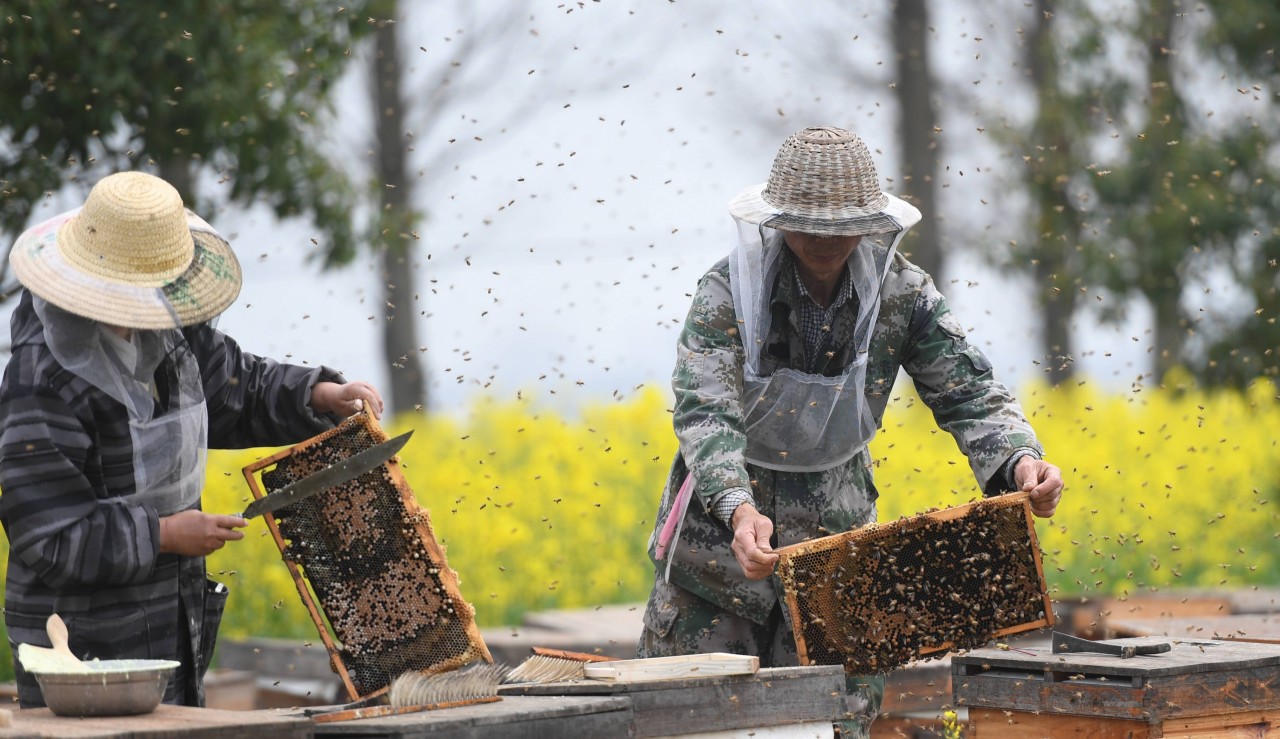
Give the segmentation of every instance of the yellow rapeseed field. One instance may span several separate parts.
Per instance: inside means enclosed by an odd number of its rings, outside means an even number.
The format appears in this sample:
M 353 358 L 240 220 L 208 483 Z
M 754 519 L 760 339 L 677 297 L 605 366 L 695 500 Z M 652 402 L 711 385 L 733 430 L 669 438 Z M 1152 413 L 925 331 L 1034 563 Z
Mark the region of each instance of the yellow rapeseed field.
M 513 624 L 527 611 L 644 600 L 653 576 L 643 549 L 675 446 L 666 393 L 650 387 L 629 398 L 603 400 L 570 417 L 542 407 L 536 400 L 477 399 L 465 415 L 411 415 L 388 422 L 387 432 L 416 431 L 402 455 L 407 480 L 430 517 L 481 625 Z M 1102 393 L 1085 384 L 1070 388 L 1024 387 L 1020 396 L 1053 461 L 1062 466 L 1068 485 L 1058 515 L 1037 525 L 1052 593 L 1059 597 L 1105 593 L 1122 594 L 1173 586 L 1232 587 L 1280 582 L 1277 509 L 1280 504 L 1280 405 L 1273 385 L 1261 381 L 1246 392 L 1136 387 L 1125 393 Z M 882 520 L 966 502 L 980 493 L 951 437 L 937 429 L 927 409 L 904 382 L 873 445 Z M 232 589 L 222 635 L 315 638 L 315 630 L 261 518 L 248 526 L 246 538 L 209 557 L 210 573 Z M 251 497 L 240 469 L 273 451 L 211 452 L 204 506 L 208 511 L 240 511 Z

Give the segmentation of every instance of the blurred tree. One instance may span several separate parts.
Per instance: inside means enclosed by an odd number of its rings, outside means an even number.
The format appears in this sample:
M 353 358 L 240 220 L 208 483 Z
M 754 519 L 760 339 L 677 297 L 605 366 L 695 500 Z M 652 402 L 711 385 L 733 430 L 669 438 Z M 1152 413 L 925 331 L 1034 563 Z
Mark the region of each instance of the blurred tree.
M 933 80 L 929 65 L 929 14 L 926 0 L 896 0 L 891 24 L 897 63 L 896 95 L 899 103 L 901 168 L 903 179 L 902 196 L 922 211 L 922 220 L 904 239 L 903 248 L 913 263 L 925 270 L 941 285 L 944 281 L 938 222 L 941 216 L 937 191 L 937 163 L 939 158 L 938 117 L 933 97 Z
M 1082 3 L 1071 5 L 1077 24 L 1091 30 L 1083 35 L 1084 43 L 1066 44 L 1059 36 L 1049 0 L 1036 0 L 1025 46 L 1025 70 L 1037 95 L 1035 115 L 1027 132 L 1014 134 L 1025 168 L 1025 177 L 1031 201 L 1030 223 L 1032 236 L 1028 245 L 1010 252 L 1011 267 L 1031 273 L 1043 348 L 1043 367 L 1050 383 L 1058 386 L 1074 376 L 1072 324 L 1082 280 L 1083 265 L 1080 244 L 1081 204 L 1075 196 L 1081 190 L 1084 172 L 1078 159 L 1091 125 L 1088 87 L 1078 88 L 1075 80 L 1063 81 L 1062 70 L 1069 67 L 1062 56 L 1070 53 L 1078 63 L 1097 53 L 1099 29 Z
M 379 201 L 373 243 L 380 252 L 386 311 L 383 347 L 384 358 L 391 369 L 388 396 L 392 413 L 399 413 L 423 408 L 427 401 L 425 376 L 418 346 L 417 323 L 415 319 L 415 273 L 412 267 L 412 244 L 416 237 L 415 226 L 420 217 L 411 208 L 413 183 L 406 175 L 407 144 L 404 123 L 405 103 L 402 94 L 402 70 L 396 20 L 400 16 L 397 0 L 381 0 L 376 7 L 378 17 L 372 73 L 372 87 L 376 152 L 376 196 Z
M 1258 114 L 1198 109 L 1197 100 L 1205 97 L 1196 85 L 1217 84 L 1249 74 L 1240 65 L 1242 42 L 1258 43 L 1253 33 L 1264 13 L 1277 14 L 1269 2 L 1227 3 L 1191 18 L 1175 0 L 1147 0 L 1130 32 L 1145 42 L 1146 90 L 1137 100 L 1138 112 L 1129 115 L 1129 143 L 1114 155 L 1101 157 L 1094 178 L 1097 208 L 1089 223 L 1090 269 L 1094 277 L 1118 294 L 1138 292 L 1153 306 L 1157 377 L 1178 365 L 1186 365 L 1204 382 L 1241 383 L 1263 374 L 1275 376 L 1277 269 L 1275 265 L 1277 196 L 1274 157 L 1277 145 L 1273 103 L 1259 101 Z M 1231 316 L 1219 309 L 1240 289 L 1263 315 Z M 1220 295 L 1204 301 L 1188 301 L 1188 285 L 1208 294 L 1216 279 Z M 1196 52 L 1216 58 L 1220 68 L 1208 79 L 1202 76 L 1207 60 Z M 1244 54 L 1257 60 L 1257 47 Z M 1117 106 L 1117 119 L 1129 112 Z M 1276 79 L 1272 55 L 1272 83 Z
M 375 0 L 370 9 L 377 16 L 371 90 L 374 111 L 371 172 L 372 191 L 377 211 L 370 240 L 381 256 L 385 313 L 383 350 L 390 370 L 389 409 L 392 414 L 423 410 L 429 400 L 417 318 L 425 301 L 415 286 L 418 251 L 428 211 L 414 207 L 419 198 L 418 186 L 465 157 L 440 133 L 446 121 L 462 120 L 476 142 L 514 122 L 525 120 L 541 99 L 531 95 L 512 97 L 509 90 L 494 108 L 496 116 L 484 121 L 461 113 L 456 104 L 462 99 L 474 106 L 487 93 L 493 81 L 523 61 L 509 55 L 519 34 L 532 34 L 528 17 L 499 6 L 488 7 L 466 0 L 443 3 L 400 4 L 397 0 Z M 455 23 L 443 38 L 431 37 L 431 47 L 418 46 L 411 65 L 404 60 L 405 43 L 399 26 L 443 28 L 445 23 Z M 405 97 L 406 73 L 411 66 L 414 70 L 412 96 Z M 430 24 L 417 24 L 409 12 L 430 14 Z
M 288 0 L 266 3 L 249 0 L 155 0 L 121 3 L 96 0 L 27 0 L 0 4 L 5 31 L 0 37 L 0 169 L 0 230 L 7 250 L 37 202 L 69 183 L 85 180 L 87 185 L 112 170 L 149 169 L 174 184 L 194 211 L 211 213 L 227 202 L 266 202 L 278 216 L 306 216 L 315 223 L 325 265 L 344 263 L 354 255 L 348 179 L 331 163 L 316 133 L 327 109 L 330 90 L 348 60 L 352 44 L 369 29 L 364 2 L 356 0 L 342 8 L 319 0 Z M 199 172 L 217 175 L 227 192 L 205 193 L 197 185 Z M 0 263 L 0 283 L 6 282 L 7 258 Z
M 1238 79 L 1249 80 L 1234 92 L 1259 102 L 1266 89 L 1271 96 L 1240 134 L 1235 148 L 1242 153 L 1235 163 L 1239 171 L 1232 176 L 1233 192 L 1249 224 L 1241 232 L 1242 247 L 1227 266 L 1252 302 L 1252 315 L 1217 329 L 1206 346 L 1203 376 L 1210 382 L 1237 385 L 1261 374 L 1280 384 L 1280 222 L 1280 172 L 1276 171 L 1276 151 L 1280 143 L 1280 118 L 1276 114 L 1276 95 L 1280 88 L 1280 64 L 1277 60 L 1277 31 L 1280 27 L 1280 4 L 1256 0 L 1210 0 L 1206 3 L 1215 20 L 1203 38 L 1211 54 Z
M 1088 3 L 1039 0 L 1028 40 L 1028 75 L 1037 95 L 1038 110 L 1021 147 L 1034 215 L 1034 239 L 1014 254 L 1035 280 L 1051 381 L 1060 382 L 1070 377 L 1071 346 L 1070 325 L 1082 297 L 1093 288 L 1104 320 L 1119 320 L 1132 297 L 1140 296 L 1152 307 L 1156 376 L 1161 377 L 1174 366 L 1187 366 L 1203 382 L 1240 384 L 1260 375 L 1277 376 L 1277 226 L 1275 218 L 1280 202 L 1274 155 L 1278 143 L 1273 101 L 1259 100 L 1256 112 L 1196 110 L 1209 88 L 1240 77 L 1277 82 L 1273 38 L 1265 33 L 1280 12 L 1261 1 L 1227 0 L 1207 5 L 1192 18 L 1173 0 L 1145 0 L 1127 22 L 1103 21 L 1092 14 Z M 1189 298 L 1191 290 L 1207 296 L 1216 282 L 1220 295 L 1206 300 Z M 1133 46 L 1141 63 L 1136 66 L 1118 50 Z

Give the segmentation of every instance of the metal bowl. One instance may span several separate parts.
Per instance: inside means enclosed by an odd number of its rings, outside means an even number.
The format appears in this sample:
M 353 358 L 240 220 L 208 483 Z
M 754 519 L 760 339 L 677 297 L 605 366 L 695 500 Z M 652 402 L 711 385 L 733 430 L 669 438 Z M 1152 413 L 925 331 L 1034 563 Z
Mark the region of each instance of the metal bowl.
M 154 711 L 160 704 L 171 676 L 180 663 L 169 660 L 132 659 L 128 660 L 105 660 L 84 662 L 85 672 L 32 672 L 39 683 L 47 706 L 57 715 L 73 717 L 138 715 Z

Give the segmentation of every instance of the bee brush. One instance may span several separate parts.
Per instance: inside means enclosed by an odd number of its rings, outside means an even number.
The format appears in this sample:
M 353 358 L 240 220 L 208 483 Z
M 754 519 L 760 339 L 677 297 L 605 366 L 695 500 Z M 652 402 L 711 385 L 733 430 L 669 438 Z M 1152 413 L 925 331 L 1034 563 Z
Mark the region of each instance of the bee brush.
M 532 647 L 533 654 L 509 673 L 503 681 L 508 684 L 515 683 L 531 683 L 542 684 L 585 679 L 585 666 L 589 663 L 613 661 L 615 658 L 592 654 L 540 647 Z
M 355 708 L 340 707 L 330 712 L 314 712 L 309 715 L 316 724 L 396 715 L 499 701 L 498 687 L 509 669 L 504 666 L 486 664 L 462 671 L 434 674 L 412 671 L 401 674 L 391 684 L 386 694 L 387 704 Z

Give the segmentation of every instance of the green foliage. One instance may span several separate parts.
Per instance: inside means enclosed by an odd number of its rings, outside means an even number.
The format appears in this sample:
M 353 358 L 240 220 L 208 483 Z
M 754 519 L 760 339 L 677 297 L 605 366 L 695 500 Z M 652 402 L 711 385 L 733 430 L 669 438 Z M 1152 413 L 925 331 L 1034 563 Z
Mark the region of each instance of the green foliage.
M 125 3 L 96 0 L 41 0 L 32 2 L 6 2 L 0 9 L 0 108 L 0 228 L 11 233 L 24 226 L 34 204 L 66 182 L 111 171 L 158 167 L 161 175 L 174 182 L 194 211 L 208 212 L 228 199 L 243 203 L 265 201 L 281 216 L 310 216 L 324 236 L 328 262 L 344 262 L 354 253 L 349 210 L 351 185 L 329 161 L 317 137 L 332 85 L 348 60 L 353 44 L 370 29 L 362 2 L 347 3 L 345 8 L 319 0 L 291 0 L 265 3 L 252 0 L 141 0 Z M 204 203 L 190 184 L 193 170 L 215 173 L 230 191 Z
M 1057 8 L 1057 15 L 1039 18 L 1029 44 L 1038 111 L 1030 131 L 1018 142 L 1027 166 L 1024 175 L 1036 211 L 1032 243 L 1015 255 L 1035 278 L 1042 309 L 1053 310 L 1055 302 L 1069 302 L 1063 322 L 1070 320 L 1076 292 L 1104 288 L 1109 300 L 1091 305 L 1106 319 L 1121 319 L 1132 297 L 1142 297 L 1154 308 L 1157 376 L 1177 365 L 1189 368 L 1201 381 L 1243 387 L 1260 375 L 1279 379 L 1280 241 L 1280 188 L 1275 153 L 1280 142 L 1275 98 L 1264 89 L 1280 80 L 1273 47 L 1280 12 L 1269 0 L 1218 0 L 1187 14 L 1166 0 L 1149 0 L 1137 6 L 1131 23 L 1106 22 L 1075 1 Z M 1187 300 L 1188 282 L 1205 291 L 1212 280 L 1235 288 L 1244 310 L 1215 310 L 1226 300 Z M 1205 86 L 1225 86 L 1246 105 L 1216 110 L 1204 109 Z M 1115 51 L 1128 45 L 1141 50 L 1136 59 Z

